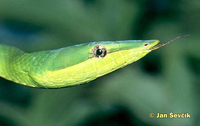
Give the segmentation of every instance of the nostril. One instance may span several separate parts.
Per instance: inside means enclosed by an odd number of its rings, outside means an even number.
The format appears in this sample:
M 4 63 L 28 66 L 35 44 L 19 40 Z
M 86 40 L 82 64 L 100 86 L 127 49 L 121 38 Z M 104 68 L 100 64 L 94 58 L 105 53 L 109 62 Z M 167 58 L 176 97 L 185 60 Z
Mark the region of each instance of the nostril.
M 144 46 L 148 46 L 148 43 L 145 43 Z

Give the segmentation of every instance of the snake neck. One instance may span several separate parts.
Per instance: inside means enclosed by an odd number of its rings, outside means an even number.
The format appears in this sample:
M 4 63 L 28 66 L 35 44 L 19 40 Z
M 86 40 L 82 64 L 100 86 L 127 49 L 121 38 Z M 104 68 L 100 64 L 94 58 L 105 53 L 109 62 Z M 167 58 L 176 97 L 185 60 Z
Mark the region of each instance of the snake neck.
M 5 45 L 0 45 L 0 76 L 5 78 L 9 80 L 12 80 L 12 77 L 14 72 L 11 65 L 13 63 L 11 63 L 12 61 L 15 57 L 25 53 L 26 52 L 24 52 L 21 50 L 11 46 Z

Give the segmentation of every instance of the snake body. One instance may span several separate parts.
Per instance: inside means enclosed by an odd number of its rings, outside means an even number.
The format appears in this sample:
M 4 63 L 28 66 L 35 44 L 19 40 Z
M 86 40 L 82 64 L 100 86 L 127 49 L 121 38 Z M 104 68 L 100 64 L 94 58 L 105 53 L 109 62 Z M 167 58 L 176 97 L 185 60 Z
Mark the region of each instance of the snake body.
M 49 50 L 29 53 L 27 53 L 17 48 L 11 46 L 5 45 L 0 45 L 0 76 L 7 79 L 15 82 L 21 84 L 32 87 L 45 88 L 58 88 L 77 85 L 85 83 L 123 67 L 136 61 L 143 57 L 147 54 L 153 50 L 155 50 L 156 46 L 159 42 L 158 40 L 127 40 L 123 41 L 110 41 L 92 42 L 75 45 L 53 50 Z

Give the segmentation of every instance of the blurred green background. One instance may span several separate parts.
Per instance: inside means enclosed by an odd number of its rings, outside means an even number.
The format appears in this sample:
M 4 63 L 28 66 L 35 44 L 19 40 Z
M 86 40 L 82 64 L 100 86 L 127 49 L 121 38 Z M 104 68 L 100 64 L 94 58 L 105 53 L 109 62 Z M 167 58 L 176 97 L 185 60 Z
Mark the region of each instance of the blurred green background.
M 94 0 L 0 0 L 0 43 L 15 46 L 28 52 L 50 49 L 54 49 L 71 45 L 87 42 L 109 40 L 152 39 L 158 39 L 162 42 L 165 42 L 180 35 L 190 34 L 190 37 L 180 39 L 158 50 L 152 52 L 137 62 L 127 66 L 103 77 L 84 85 L 74 87 L 59 89 L 38 89 L 26 87 L 0 78 L 0 126 L 105 126 L 125 126 L 142 125 L 146 126 L 157 125 L 200 125 L 200 112 L 198 106 L 200 106 L 199 98 L 200 82 L 200 44 L 199 40 L 200 26 L 200 1 L 196 0 Z M 187 112 L 191 114 L 191 118 L 180 119 L 176 118 L 158 119 L 149 117 L 149 112 L 170 114 L 170 110 L 178 114 L 183 112 Z

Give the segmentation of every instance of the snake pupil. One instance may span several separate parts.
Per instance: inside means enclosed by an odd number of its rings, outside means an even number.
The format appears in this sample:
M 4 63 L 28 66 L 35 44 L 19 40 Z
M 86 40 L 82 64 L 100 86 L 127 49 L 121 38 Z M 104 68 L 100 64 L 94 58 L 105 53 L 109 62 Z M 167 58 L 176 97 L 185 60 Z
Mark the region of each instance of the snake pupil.
M 100 55 L 104 52 L 100 49 L 97 49 L 96 54 L 96 55 Z

